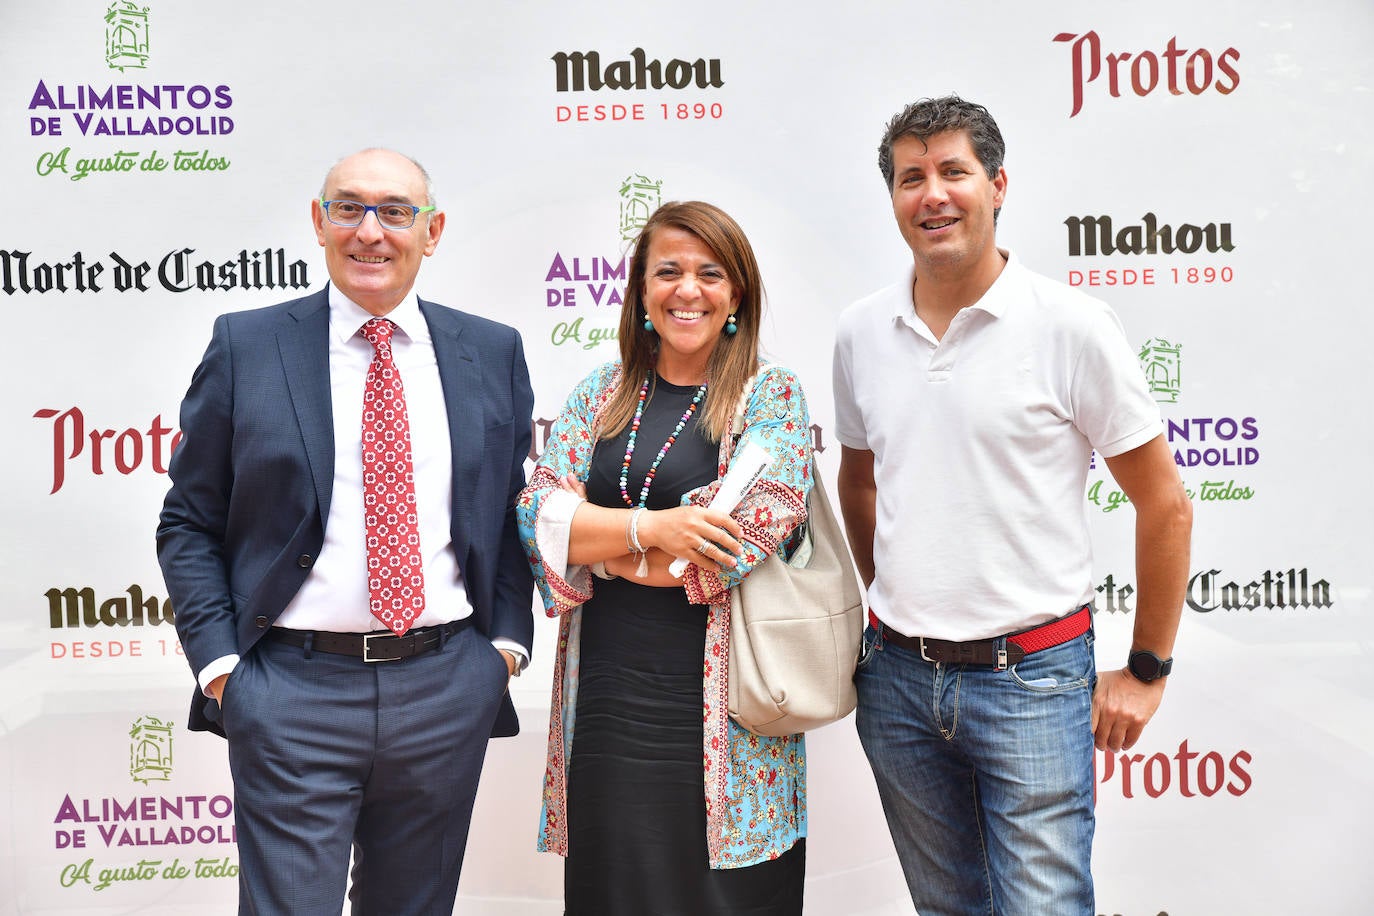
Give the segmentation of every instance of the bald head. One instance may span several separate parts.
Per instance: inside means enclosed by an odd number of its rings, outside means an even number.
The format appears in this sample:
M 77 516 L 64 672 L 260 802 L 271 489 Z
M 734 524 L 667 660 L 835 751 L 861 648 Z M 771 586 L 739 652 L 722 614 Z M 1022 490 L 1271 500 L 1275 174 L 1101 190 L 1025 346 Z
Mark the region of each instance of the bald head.
M 389 149 L 366 149 L 341 159 L 327 173 L 319 200 L 312 202 L 312 217 L 320 244 L 324 249 L 331 282 L 351 300 L 373 315 L 385 315 L 411 293 L 423 259 L 435 251 L 446 220 L 442 211 L 417 214 L 414 224 L 404 229 L 384 227 L 374 207 L 390 204 L 420 208 L 434 205 L 427 172 L 413 159 Z M 368 209 L 357 226 L 343 226 L 330 221 L 320 201 L 353 201 Z
M 328 170 L 321 188 L 320 196 L 325 199 L 329 198 L 328 192 L 330 181 L 341 167 L 358 157 L 377 157 L 381 159 L 390 159 L 397 168 L 404 168 L 404 164 L 408 164 L 421 178 L 425 191 L 425 200 L 416 202 L 425 205 L 437 206 L 434 195 L 432 181 L 426 169 L 416 160 L 397 151 L 381 147 L 372 147 L 357 151 L 340 159 Z

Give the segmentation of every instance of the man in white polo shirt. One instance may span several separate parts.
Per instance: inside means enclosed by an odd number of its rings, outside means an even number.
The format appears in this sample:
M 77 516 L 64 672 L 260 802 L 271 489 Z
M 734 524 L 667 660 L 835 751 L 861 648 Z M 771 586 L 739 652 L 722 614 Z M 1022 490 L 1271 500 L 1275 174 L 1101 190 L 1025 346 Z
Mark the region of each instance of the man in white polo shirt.
M 1007 191 L 1003 138 L 987 109 L 955 97 L 916 102 L 891 119 L 879 149 L 879 164 L 913 262 L 897 283 L 850 306 L 839 320 L 834 363 L 837 433 L 843 447 L 838 493 L 854 556 L 869 589 L 870 623 L 859 671 L 857 724 L 914 903 L 922 914 L 1094 914 L 1090 858 L 1093 829 L 1093 748 L 1131 748 L 1161 700 L 1185 593 L 1192 511 L 1138 364 L 1116 317 L 1105 304 L 1032 272 L 994 241 L 996 217 Z M 1085 498 L 1086 471 L 1095 448 L 1136 510 L 1137 597 L 1132 650 L 1127 667 L 1096 673 L 1091 623 L 1092 563 Z

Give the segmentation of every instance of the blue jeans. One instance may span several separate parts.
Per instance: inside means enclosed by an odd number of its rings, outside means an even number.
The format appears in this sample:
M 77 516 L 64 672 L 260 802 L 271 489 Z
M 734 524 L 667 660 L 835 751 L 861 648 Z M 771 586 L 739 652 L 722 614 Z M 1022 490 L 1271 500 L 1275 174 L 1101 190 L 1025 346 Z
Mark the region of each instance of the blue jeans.
M 856 682 L 858 691 L 857 730 L 875 776 L 887 820 L 914 904 L 922 915 L 1091 916 L 1095 913 L 1090 861 L 1094 825 L 1091 699 L 1096 680 L 1092 631 L 1059 646 L 1033 653 L 1005 671 L 993 671 L 989 666 L 937 664 L 883 639 L 880 630 L 868 627 Z

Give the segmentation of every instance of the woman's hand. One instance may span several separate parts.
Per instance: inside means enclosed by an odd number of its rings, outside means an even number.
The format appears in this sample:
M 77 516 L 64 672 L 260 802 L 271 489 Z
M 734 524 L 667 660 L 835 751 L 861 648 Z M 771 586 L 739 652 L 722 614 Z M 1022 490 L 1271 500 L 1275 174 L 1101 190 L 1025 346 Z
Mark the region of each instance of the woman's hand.
M 571 493 L 583 499 L 587 499 L 587 492 L 585 484 L 572 473 L 569 473 L 558 481 L 558 485 L 560 489 Z
M 726 512 L 695 506 L 681 506 L 672 509 L 648 511 L 640 516 L 637 527 L 640 543 L 646 547 L 655 547 L 673 556 L 687 560 L 709 572 L 733 568 L 737 565 L 736 557 L 742 550 L 742 544 L 738 541 L 741 531 L 739 524 Z

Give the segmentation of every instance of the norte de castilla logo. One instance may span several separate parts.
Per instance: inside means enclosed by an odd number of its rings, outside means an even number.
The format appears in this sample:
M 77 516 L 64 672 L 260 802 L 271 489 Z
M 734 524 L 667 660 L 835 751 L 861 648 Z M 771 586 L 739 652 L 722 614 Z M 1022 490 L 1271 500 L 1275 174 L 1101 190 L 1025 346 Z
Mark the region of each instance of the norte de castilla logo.
M 211 80 L 173 78 L 167 80 L 91 82 L 69 82 L 38 77 L 28 103 L 28 130 L 31 137 L 98 139 L 120 139 L 119 148 L 102 147 L 94 152 L 69 146 L 45 150 L 35 161 L 39 176 L 64 175 L 74 181 L 94 175 L 139 172 L 216 172 L 230 169 L 230 160 L 190 139 L 228 135 L 236 128 L 230 113 L 234 103 L 231 86 Z M 147 71 L 153 59 L 153 9 L 124 0 L 115 0 L 87 34 L 92 39 L 103 35 L 103 58 L 108 69 L 123 76 L 129 71 Z M 168 138 L 148 147 L 126 148 L 126 138 Z

